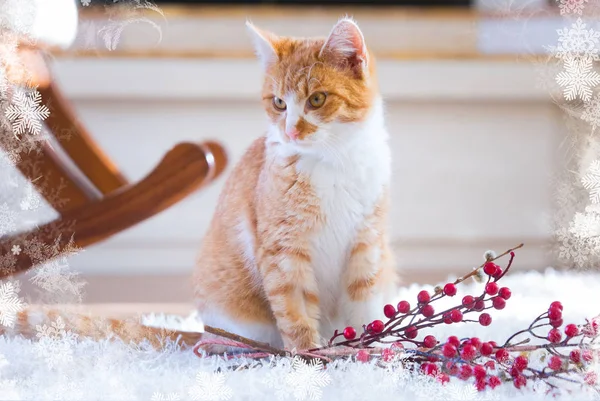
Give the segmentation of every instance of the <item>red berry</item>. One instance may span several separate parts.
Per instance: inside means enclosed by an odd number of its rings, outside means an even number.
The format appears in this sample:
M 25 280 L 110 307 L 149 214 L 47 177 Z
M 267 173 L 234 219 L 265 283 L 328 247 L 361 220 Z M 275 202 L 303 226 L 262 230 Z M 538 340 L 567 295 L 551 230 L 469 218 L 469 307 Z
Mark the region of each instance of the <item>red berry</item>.
M 440 359 L 436 356 L 434 355 L 432 355 L 427 358 L 427 360 L 430 362 L 436 362 Z
M 513 382 L 516 388 L 519 389 L 526 386 L 527 380 L 524 376 L 520 375 L 513 379 Z
M 421 308 L 421 314 L 427 318 L 433 316 L 435 313 L 433 306 L 429 304 L 425 305 Z
M 581 354 L 580 350 L 576 349 L 570 352 L 570 360 L 575 363 L 579 363 L 581 360 Z
M 446 343 L 443 347 L 442 352 L 443 350 L 443 355 L 448 358 L 453 358 L 455 357 L 457 353 L 457 349 L 454 345 L 450 343 Z
M 460 340 L 455 336 L 450 336 L 449 338 L 448 336 L 447 343 L 453 344 L 456 348 L 460 347 Z
M 383 322 L 380 320 L 375 320 L 370 324 L 372 327 L 372 331 L 376 334 L 383 332 L 385 326 Z
M 480 365 L 476 365 L 473 370 L 473 372 L 474 376 L 478 379 L 483 378 L 485 378 L 486 374 L 486 371 L 484 367 Z
M 480 350 L 482 343 L 480 339 L 476 337 L 472 337 L 469 341 L 470 344 L 474 346 L 477 350 Z
M 450 312 L 450 319 L 454 322 L 456 323 L 462 321 L 463 317 L 463 315 L 461 311 L 457 309 L 455 309 Z
M 448 313 L 444 313 L 443 316 L 443 320 L 445 324 L 452 324 L 452 319 L 451 321 L 450 314 Z
M 394 342 L 393 344 L 392 342 L 391 348 L 397 349 L 401 350 L 404 349 L 404 345 L 400 342 Z
M 470 365 L 466 365 L 466 364 L 461 366 L 460 371 L 459 377 L 463 380 L 466 380 L 470 378 L 473 372 L 473 371 Z
M 487 313 L 482 313 L 479 317 L 479 323 L 483 326 L 488 326 L 491 324 L 492 320 L 491 316 Z
M 588 372 L 584 377 L 584 379 L 585 383 L 591 386 L 594 386 L 597 382 L 598 378 L 597 373 L 592 371 L 593 372 Z
M 589 350 L 584 350 L 582 354 L 582 359 L 586 362 L 590 362 L 593 360 L 593 356 L 591 351 Z
M 455 376 L 457 376 L 459 372 L 459 367 L 455 364 L 451 364 L 451 365 L 448 369 L 450 375 Z
M 482 343 L 480 351 L 482 355 L 487 356 L 491 355 L 493 353 L 493 349 L 492 345 L 488 342 L 483 342 L 485 343 Z
M 460 354 L 461 354 L 462 359 L 469 361 L 475 358 L 477 354 L 477 352 L 476 348 L 472 345 L 468 344 L 463 347 Z
M 563 325 L 563 319 L 558 319 L 560 320 L 550 320 L 550 322 L 549 322 L 552 327 L 557 328 Z
M 498 284 L 494 282 L 491 282 L 487 284 L 485 288 L 485 292 L 490 295 L 496 295 L 498 292 L 499 288 Z
M 396 311 L 393 305 L 389 304 L 388 304 L 384 306 L 384 314 L 387 318 L 391 318 L 390 319 L 394 317 L 396 313 Z
M 407 338 L 412 339 L 416 338 L 418 334 L 418 330 L 413 326 L 409 327 L 405 330 L 405 335 Z
M 561 310 L 561 311 L 563 310 L 563 306 L 561 302 L 557 301 L 555 301 L 551 303 L 550 308 L 555 307 Z
M 369 352 L 363 349 L 359 350 L 356 356 L 357 360 L 361 362 L 368 362 L 370 358 L 370 356 Z
M 550 358 L 548 365 L 549 368 L 556 371 L 556 370 L 560 370 L 562 366 L 562 362 L 561 358 L 555 355 Z
M 428 335 L 424 338 L 423 343 L 423 345 L 427 348 L 432 348 L 436 346 L 437 344 L 437 339 L 432 335 Z
M 577 326 L 574 324 L 569 324 L 565 327 L 564 331 L 567 337 L 574 337 L 578 335 L 579 334 L 579 330 Z
M 509 370 L 509 372 L 508 373 L 514 378 L 520 375 L 521 372 L 513 365 Z
M 524 356 L 521 355 L 521 356 L 516 357 L 514 362 L 513 365 L 517 370 L 522 371 L 527 368 L 528 364 L 528 359 Z
M 383 360 L 386 362 L 389 362 L 393 360 L 395 355 L 394 351 L 392 349 L 388 348 L 387 348 L 383 350 L 381 355 Z
M 512 294 L 509 288 L 507 287 L 501 287 L 499 291 L 499 296 L 506 300 L 507 300 L 510 298 Z
M 353 340 L 356 336 L 356 332 L 354 328 L 349 326 L 344 329 L 343 335 L 346 340 Z
M 475 386 L 478 391 L 484 391 L 486 386 L 485 375 L 484 377 L 476 378 L 476 381 Z
M 438 372 L 438 368 L 436 364 L 432 363 L 423 363 L 425 364 L 421 365 L 421 368 L 425 374 L 432 376 L 437 376 Z
M 457 291 L 457 289 L 455 285 L 451 283 L 447 283 L 444 287 L 443 291 L 445 295 L 452 296 L 456 295 Z
M 491 262 L 487 262 L 484 266 L 484 272 L 489 275 L 492 276 L 494 275 L 499 267 L 495 263 Z
M 494 278 L 497 278 L 501 276 L 503 272 L 503 269 L 499 266 L 498 266 L 495 273 L 493 275 Z
M 561 340 L 562 335 L 560 331 L 557 329 L 551 329 L 548 334 L 547 337 L 548 341 L 555 344 L 560 342 Z
M 431 298 L 429 293 L 425 290 L 423 290 L 418 293 L 417 299 L 419 303 L 425 303 L 429 302 Z
M 495 365 L 494 361 L 490 360 L 488 361 L 484 364 L 487 369 L 491 370 L 495 370 Z
M 399 313 L 408 313 L 410 310 L 410 305 L 408 301 L 402 300 L 404 301 L 400 301 L 397 306 L 397 309 Z
M 492 340 L 493 341 L 489 341 L 489 342 L 493 347 L 497 347 L 497 343 L 496 342 Z
M 498 296 L 497 296 L 492 299 L 492 301 L 493 307 L 498 310 L 500 310 L 504 308 L 506 304 L 506 301 L 502 298 Z
M 477 300 L 473 308 L 476 311 L 480 311 L 484 310 L 485 306 L 485 302 L 482 300 Z
M 449 376 L 446 374 L 439 374 L 436 379 L 443 385 L 449 382 L 450 380 Z
M 501 384 L 501 380 L 496 376 L 491 376 L 490 378 L 489 376 L 488 382 L 489 386 L 493 389 Z
M 366 330 L 368 333 L 372 333 L 373 332 L 372 323 L 369 323 L 366 328 Z
M 548 311 L 548 316 L 550 320 L 558 320 L 562 318 L 562 310 L 557 307 L 551 307 Z
M 509 357 L 509 353 L 504 349 L 500 349 L 496 352 L 495 356 L 497 361 L 501 363 L 505 362 L 507 361 Z
M 474 307 L 475 303 L 474 297 L 470 295 L 466 295 L 462 300 L 462 305 L 468 308 L 470 308 Z

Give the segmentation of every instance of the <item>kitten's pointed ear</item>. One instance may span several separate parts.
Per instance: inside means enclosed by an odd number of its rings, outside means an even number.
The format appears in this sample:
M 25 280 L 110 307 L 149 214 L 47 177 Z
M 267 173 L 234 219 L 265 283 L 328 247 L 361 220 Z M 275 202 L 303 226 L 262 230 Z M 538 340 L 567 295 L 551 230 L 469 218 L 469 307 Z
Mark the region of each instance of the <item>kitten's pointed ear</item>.
M 254 26 L 251 22 L 247 21 L 246 26 L 252 38 L 256 54 L 265 68 L 272 63 L 277 61 L 278 57 L 274 47 L 274 44 L 277 38 L 274 34 L 261 30 Z
M 330 34 L 320 52 L 320 57 L 324 58 L 343 68 L 350 68 L 360 76 L 365 76 L 368 71 L 368 53 L 363 35 L 355 21 L 351 18 L 345 17 L 340 20 L 333 28 Z

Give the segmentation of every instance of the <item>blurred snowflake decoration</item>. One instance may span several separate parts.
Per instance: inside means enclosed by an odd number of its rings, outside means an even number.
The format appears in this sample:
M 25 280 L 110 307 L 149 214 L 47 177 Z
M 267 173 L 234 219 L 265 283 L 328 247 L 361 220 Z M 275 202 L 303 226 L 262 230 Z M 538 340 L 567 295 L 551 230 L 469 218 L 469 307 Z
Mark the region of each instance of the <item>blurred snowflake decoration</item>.
M 565 70 L 560 72 L 556 77 L 557 83 L 564 88 L 564 96 L 566 100 L 573 100 L 580 97 L 583 101 L 588 101 L 591 97 L 593 88 L 600 83 L 600 75 L 593 70 L 593 61 L 591 57 L 578 58 L 572 57 L 568 57 L 565 61 Z
M 577 212 L 574 217 L 570 225 L 569 230 L 576 238 L 583 239 L 592 239 L 598 237 L 600 238 L 600 214 L 594 205 L 586 206 L 585 212 Z
M 179 401 L 181 398 L 179 394 L 177 393 L 169 393 L 165 394 L 158 392 L 154 392 L 151 398 L 151 401 Z
M 13 245 L 11 249 L 11 253 L 14 255 L 19 255 L 21 252 L 21 247 L 18 245 Z
M 76 344 L 78 335 L 73 333 L 69 330 L 65 330 L 65 324 L 60 315 L 50 326 L 44 325 L 37 325 L 36 329 L 39 340 L 34 346 L 39 356 L 43 358 L 51 369 L 73 361 L 73 350 Z
M 13 327 L 16 319 L 16 315 L 26 306 L 18 296 L 19 288 L 14 283 L 9 281 L 0 284 L 0 325 L 7 327 Z
M 285 377 L 285 382 L 289 389 L 297 400 L 317 400 L 321 399 L 322 393 L 322 388 L 326 387 L 331 382 L 331 378 L 328 373 L 324 371 L 322 361 L 314 359 L 309 363 L 297 356 L 293 359 L 292 366 L 292 371 Z
M 587 26 L 580 17 L 576 22 L 571 25 L 571 28 L 558 29 L 557 32 L 559 36 L 558 42 L 558 46 L 550 48 L 557 58 L 565 60 L 572 58 L 577 59 L 590 58 L 593 62 L 600 59 L 599 53 L 600 51 L 598 45 L 600 41 L 600 31 L 596 31 L 591 28 L 586 30 Z
M 559 4 L 560 15 L 575 14 L 582 15 L 585 4 L 589 0 L 557 0 Z
M 74 243 L 73 238 L 65 245 L 61 245 L 59 236 L 52 245 L 42 243 L 35 238 L 25 241 L 25 247 L 24 252 L 29 255 L 31 259 L 40 264 L 33 272 L 30 281 L 42 289 L 46 291 L 46 296 L 53 297 L 52 302 L 81 301 L 83 289 L 86 283 L 81 277 L 79 273 L 71 270 L 68 261 L 68 257 L 75 255 L 81 251 Z
M 597 95 L 585 104 L 585 108 L 580 118 L 585 121 L 591 125 L 593 131 L 600 126 L 600 94 Z
M 82 292 L 86 282 L 82 280 L 79 273 L 71 270 L 66 258 L 60 257 L 51 260 L 37 267 L 30 281 L 34 284 L 46 291 L 49 295 L 53 295 L 62 300 L 68 299 L 80 302 L 83 296 Z
M 589 192 L 590 201 L 596 204 L 600 203 L 600 160 L 594 160 L 588 170 L 588 173 L 582 177 L 581 181 L 583 185 Z
M 196 376 L 196 383 L 189 391 L 189 395 L 193 400 L 208 401 L 215 401 L 228 400 L 232 398 L 232 389 L 225 385 L 225 375 L 222 373 L 217 373 L 199 372 Z
M 23 198 L 20 203 L 20 207 L 22 211 L 30 210 L 34 210 L 40 207 L 41 203 L 41 198 L 39 194 L 31 183 L 26 183 L 27 187 Z
M 40 104 L 41 100 L 41 95 L 36 89 L 30 90 L 19 89 L 15 92 L 12 103 L 5 112 L 7 118 L 12 122 L 12 126 L 15 136 L 27 133 L 35 135 L 40 135 L 42 122 L 50 115 L 48 108 L 44 105 Z
M 16 228 L 17 213 L 11 209 L 7 203 L 2 203 L 4 204 L 0 204 L 0 237 L 11 232 L 15 230 Z

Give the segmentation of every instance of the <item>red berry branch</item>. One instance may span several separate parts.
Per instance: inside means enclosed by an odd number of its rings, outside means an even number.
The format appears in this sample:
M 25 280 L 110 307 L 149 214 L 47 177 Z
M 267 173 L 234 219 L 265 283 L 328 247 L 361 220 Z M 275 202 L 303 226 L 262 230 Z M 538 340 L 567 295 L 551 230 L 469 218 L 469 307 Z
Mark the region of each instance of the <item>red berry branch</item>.
M 582 387 L 600 393 L 598 370 L 600 355 L 600 316 L 579 325 L 571 323 L 563 327 L 563 306 L 559 301 L 552 302 L 547 310 L 534 319 L 528 327 L 513 334 L 501 345 L 493 341 L 484 341 L 476 337 L 460 339 L 454 335 L 441 342 L 433 335 L 427 333 L 427 329 L 440 325 L 450 325 L 460 323 L 473 323 L 489 327 L 493 318 L 485 311 L 491 309 L 502 310 L 511 297 L 511 290 L 498 283 L 509 272 L 515 258 L 515 250 L 522 248 L 522 244 L 497 256 L 487 254 L 486 262 L 466 275 L 451 283 L 436 287 L 432 293 L 424 290 L 419 292 L 413 305 L 407 300 L 400 301 L 396 306 L 389 304 L 382 308 L 387 321 L 375 320 L 360 328 L 346 327 L 342 331 L 336 330 L 326 346 L 294 353 L 307 358 L 319 358 L 327 362 L 335 358 L 343 358 L 354 355 L 358 361 L 367 362 L 375 358 L 387 363 L 401 359 L 407 365 L 427 375 L 434 376 L 442 383 L 447 383 L 453 377 L 466 381 L 472 381 L 478 390 L 493 389 L 504 383 L 511 383 L 517 388 L 522 388 L 534 381 L 544 383 L 547 393 L 556 393 Z M 440 299 L 457 296 L 457 285 L 472 277 L 485 283 L 479 295 L 466 295 L 451 308 L 438 308 Z M 273 353 L 260 349 L 258 354 L 241 354 L 247 357 L 264 357 Z M 504 268 L 494 262 L 508 254 L 510 259 Z M 240 347 L 257 350 L 242 339 Z M 279 355 L 286 353 L 291 356 L 291 352 L 280 350 Z

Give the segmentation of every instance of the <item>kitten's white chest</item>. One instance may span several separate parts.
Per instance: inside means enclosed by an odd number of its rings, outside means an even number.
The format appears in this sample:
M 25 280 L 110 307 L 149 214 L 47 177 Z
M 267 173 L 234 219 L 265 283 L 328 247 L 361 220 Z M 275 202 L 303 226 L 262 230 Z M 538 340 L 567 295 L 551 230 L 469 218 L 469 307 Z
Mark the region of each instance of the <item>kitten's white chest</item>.
M 320 202 L 324 225 L 317 231 L 312 239 L 311 257 L 319 289 L 319 295 L 321 302 L 321 323 L 326 325 L 339 313 L 339 300 L 344 289 L 343 271 L 348 261 L 357 233 L 366 217 L 371 214 L 382 193 L 384 186 L 388 185 L 390 176 L 389 149 L 385 141 L 357 147 L 354 151 L 343 154 L 343 159 L 335 164 L 317 161 L 307 156 L 300 159 L 297 166 L 299 173 L 309 175 L 312 186 Z

